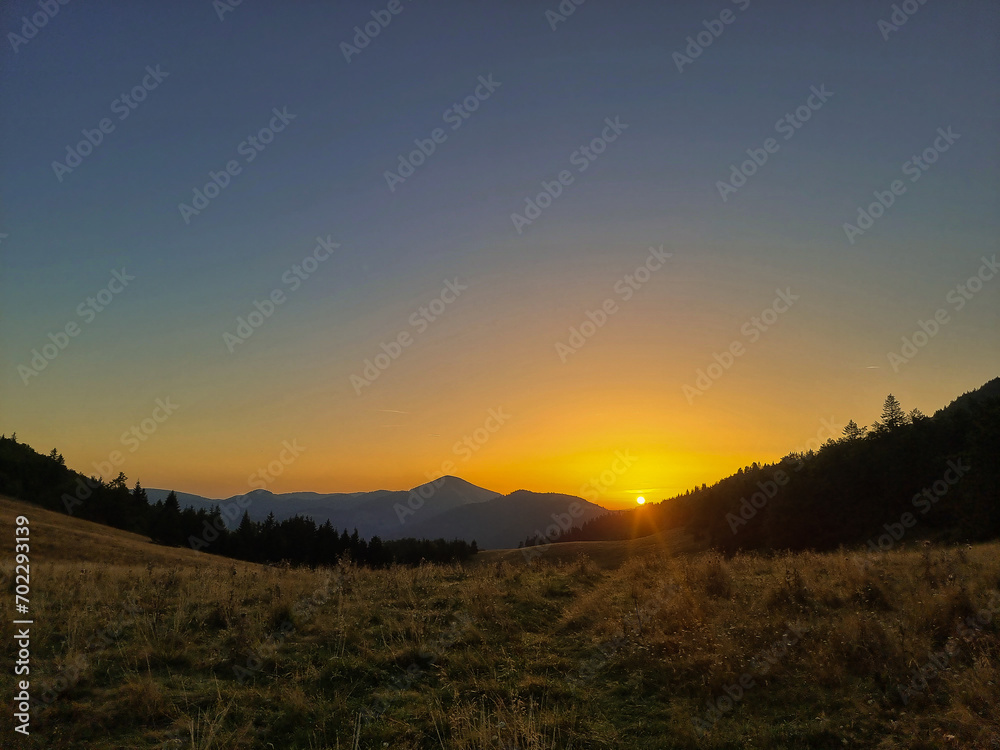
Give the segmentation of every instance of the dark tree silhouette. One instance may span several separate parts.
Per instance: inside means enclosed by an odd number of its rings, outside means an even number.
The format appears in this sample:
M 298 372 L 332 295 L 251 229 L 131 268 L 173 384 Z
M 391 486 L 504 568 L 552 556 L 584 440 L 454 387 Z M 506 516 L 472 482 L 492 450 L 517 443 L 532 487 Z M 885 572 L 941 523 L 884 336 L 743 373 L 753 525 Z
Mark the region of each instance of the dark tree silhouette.
M 909 420 L 906 415 L 897 399 L 890 393 L 884 401 L 881 419 L 876 423 L 877 427 L 880 432 L 888 432 L 899 428 L 909 423 Z
M 859 426 L 853 419 L 848 422 L 843 431 L 846 440 L 857 440 L 865 437 L 867 430 L 865 426 Z
M 790 454 L 774 464 L 753 463 L 708 487 L 707 483 L 660 503 L 647 503 L 641 510 L 617 512 L 598 517 L 553 539 L 529 537 L 522 547 L 571 540 L 627 539 L 681 526 L 725 552 L 741 549 L 830 549 L 842 544 L 864 544 L 908 512 L 919 518 L 911 537 L 969 541 L 1000 537 L 1000 419 L 1000 381 L 999 377 L 927 418 L 915 410 L 907 417 L 893 395 L 886 398 L 877 428 L 870 432 L 850 421 L 841 440 L 830 440 L 817 451 Z M 210 510 L 181 507 L 175 492 L 151 506 L 139 481 L 130 492 L 124 473 L 108 482 L 67 469 L 56 450 L 44 456 L 12 437 L 0 437 L 0 492 L 57 511 L 144 534 L 163 544 L 188 545 L 204 551 L 257 562 L 328 565 L 348 557 L 362 565 L 418 564 L 422 561 L 460 562 L 477 553 L 476 541 L 361 538 L 357 531 L 337 530 L 328 522 L 319 526 L 310 518 L 298 517 L 277 521 L 273 514 L 257 523 L 245 512 L 236 531 L 229 531 L 217 505 Z M 924 511 L 913 502 L 926 488 L 946 485 L 945 496 Z
M 648 503 L 640 510 L 613 512 L 593 519 L 553 540 L 526 539 L 524 546 L 555 541 L 628 539 L 650 534 L 649 523 L 661 531 L 684 526 L 693 536 L 727 552 L 743 549 L 830 549 L 842 544 L 862 544 L 885 533 L 885 524 L 895 523 L 907 512 L 919 520 L 907 538 L 930 538 L 946 541 L 973 541 L 1000 537 L 1000 461 L 1000 381 L 999 377 L 929 417 L 913 411 L 908 418 L 893 395 L 886 398 L 878 428 L 868 433 L 851 419 L 841 440 L 827 442 L 817 451 L 789 454 L 775 464 L 751 465 L 710 486 L 704 485 L 660 503 Z M 926 488 L 946 486 L 946 501 L 924 506 L 913 502 Z

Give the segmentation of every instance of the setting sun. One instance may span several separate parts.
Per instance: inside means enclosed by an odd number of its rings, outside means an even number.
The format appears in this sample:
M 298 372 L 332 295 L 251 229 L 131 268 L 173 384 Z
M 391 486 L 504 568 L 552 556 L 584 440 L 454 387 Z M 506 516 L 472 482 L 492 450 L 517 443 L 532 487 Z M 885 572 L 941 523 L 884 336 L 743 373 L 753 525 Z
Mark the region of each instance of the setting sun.
M 1000 297 L 998 156 L 1000 0 L 758 1 L 323 2 L 0 0 L 0 185 L 0 581 L 17 663 L 0 671 L 5 717 L 0 748 L 139 747 L 508 749 L 530 743 L 600 750 L 711 747 L 1000 747 L 1000 710 L 987 707 L 1000 688 Z

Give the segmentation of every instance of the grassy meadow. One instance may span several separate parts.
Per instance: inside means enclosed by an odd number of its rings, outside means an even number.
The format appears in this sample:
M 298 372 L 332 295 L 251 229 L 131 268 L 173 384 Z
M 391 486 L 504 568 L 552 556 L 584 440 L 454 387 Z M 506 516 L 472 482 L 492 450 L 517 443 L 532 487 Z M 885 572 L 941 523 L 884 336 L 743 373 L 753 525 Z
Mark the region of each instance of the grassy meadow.
M 349 564 L 318 570 L 258 566 L 152 544 L 140 537 L 3 499 L 3 583 L 13 610 L 13 518 L 23 512 L 31 519 L 32 696 L 47 702 L 34 718 L 28 740 L 12 732 L 10 708 L 4 715 L 2 747 L 77 748 L 477 749 L 850 748 L 1000 748 L 1000 544 L 942 548 L 913 545 L 883 553 L 865 551 L 724 558 L 676 536 L 632 542 L 554 545 L 529 563 L 519 551 L 485 552 L 465 568 L 433 566 L 372 571 Z M 12 669 L 2 673 L 4 695 L 16 693 Z M 13 643 L 11 616 L 2 625 L 5 643 Z

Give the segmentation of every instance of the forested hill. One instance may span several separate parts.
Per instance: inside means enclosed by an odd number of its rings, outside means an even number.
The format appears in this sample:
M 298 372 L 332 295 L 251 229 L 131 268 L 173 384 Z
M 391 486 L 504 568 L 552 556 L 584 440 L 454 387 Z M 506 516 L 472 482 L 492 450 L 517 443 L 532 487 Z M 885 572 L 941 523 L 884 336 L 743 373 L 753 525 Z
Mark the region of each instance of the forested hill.
M 718 482 L 656 504 L 598 518 L 563 536 L 560 541 L 618 539 L 647 535 L 655 530 L 684 526 L 697 537 L 722 550 L 751 549 L 828 549 L 843 545 L 878 543 L 879 536 L 890 534 L 888 542 L 929 538 L 942 541 L 973 541 L 1000 537 L 1000 381 L 998 377 L 928 417 L 915 410 L 907 413 L 891 394 L 884 403 L 882 418 L 868 428 L 849 421 L 842 436 L 807 454 L 790 454 L 775 464 L 751 465 Z
M 187 546 L 200 551 L 261 563 L 286 562 L 297 565 L 334 564 L 338 559 L 347 557 L 361 564 L 378 567 L 394 564 L 418 564 L 424 561 L 447 563 L 469 559 L 479 551 L 475 541 L 407 538 L 384 541 L 374 535 L 370 540 L 333 527 L 329 521 L 318 525 L 309 517 L 297 516 L 277 521 L 272 514 L 260 522 L 251 521 L 245 510 L 238 529 L 230 531 L 217 504 L 210 509 L 180 506 L 176 494 L 172 492 L 165 500 L 150 504 L 145 491 L 138 481 L 131 490 L 124 474 L 108 482 L 69 469 L 56 449 L 43 456 L 14 436 L 0 436 L 0 494 L 33 503 L 41 507 L 150 537 L 154 542 L 174 546 Z

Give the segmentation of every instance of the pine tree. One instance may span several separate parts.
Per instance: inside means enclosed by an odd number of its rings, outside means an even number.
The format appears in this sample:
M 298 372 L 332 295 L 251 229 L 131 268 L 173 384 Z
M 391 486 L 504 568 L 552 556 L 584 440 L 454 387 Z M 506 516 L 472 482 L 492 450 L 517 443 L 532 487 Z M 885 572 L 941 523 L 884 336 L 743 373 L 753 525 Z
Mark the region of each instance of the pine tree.
M 250 519 L 248 511 L 245 509 L 237 530 L 237 533 L 244 537 L 248 537 L 252 536 L 255 530 L 255 523 Z
M 889 432 L 910 423 L 898 400 L 890 393 L 886 398 L 884 402 L 881 420 L 876 423 L 880 432 Z
M 856 440 L 864 437 L 867 430 L 865 426 L 859 426 L 852 418 L 848 423 L 844 429 L 843 434 L 846 440 Z
M 180 515 L 180 508 L 178 499 L 175 491 L 171 490 L 168 495 L 164 504 L 165 511 L 172 514 Z
M 183 543 L 184 539 L 181 511 L 176 493 L 172 490 L 168 495 L 160 511 L 153 522 L 150 534 L 154 541 L 160 542 L 165 544 L 174 545 Z

